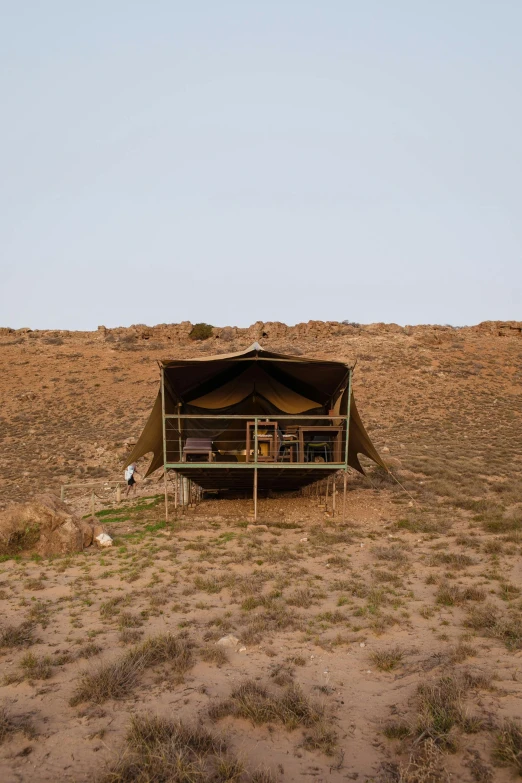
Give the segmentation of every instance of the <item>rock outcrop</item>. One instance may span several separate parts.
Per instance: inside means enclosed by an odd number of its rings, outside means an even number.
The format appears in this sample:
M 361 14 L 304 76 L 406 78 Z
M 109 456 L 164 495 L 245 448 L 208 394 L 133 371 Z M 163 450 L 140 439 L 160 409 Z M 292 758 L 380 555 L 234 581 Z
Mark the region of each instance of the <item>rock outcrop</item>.
M 43 495 L 23 504 L 13 504 L 0 514 L 0 554 L 15 554 L 25 552 L 33 552 L 42 556 L 70 554 L 82 551 L 84 544 L 92 543 L 92 527 L 89 534 L 85 523 L 71 512 L 67 505 L 52 495 Z

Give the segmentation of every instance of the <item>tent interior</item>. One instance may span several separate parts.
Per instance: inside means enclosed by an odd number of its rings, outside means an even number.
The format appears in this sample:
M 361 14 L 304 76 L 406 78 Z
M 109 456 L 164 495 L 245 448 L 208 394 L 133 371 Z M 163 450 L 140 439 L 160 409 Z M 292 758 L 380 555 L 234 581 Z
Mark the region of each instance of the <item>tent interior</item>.
M 294 428 L 324 424 L 337 425 L 338 432 L 342 429 L 342 465 L 332 465 L 332 473 L 345 464 L 346 422 L 349 409 L 348 465 L 364 473 L 358 457 L 361 453 L 386 469 L 385 465 L 369 438 L 357 410 L 350 383 L 352 368 L 341 362 L 272 353 L 255 343 L 243 352 L 206 357 L 161 362 L 162 384 L 148 420 L 140 437 L 127 459 L 127 465 L 150 453 L 153 455 L 146 476 L 165 464 L 207 489 L 232 489 L 252 486 L 253 464 L 233 464 L 246 458 L 232 455 L 246 453 L 246 417 L 263 416 L 268 421 L 277 420 L 277 428 L 284 428 L 290 420 Z M 301 470 L 284 462 L 277 462 L 270 470 L 259 470 L 261 488 L 294 489 L 325 477 L 326 464 L 320 471 L 317 465 L 303 464 Z M 205 438 L 211 441 L 214 454 L 212 467 L 185 461 L 183 448 L 188 438 Z M 292 416 L 291 420 L 276 417 Z

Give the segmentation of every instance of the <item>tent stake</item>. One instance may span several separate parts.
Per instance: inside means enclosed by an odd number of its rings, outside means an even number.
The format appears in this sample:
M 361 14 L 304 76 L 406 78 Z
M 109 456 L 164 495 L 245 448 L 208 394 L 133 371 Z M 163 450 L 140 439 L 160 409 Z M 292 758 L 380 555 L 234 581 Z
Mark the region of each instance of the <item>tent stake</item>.
M 257 522 L 257 512 L 258 490 L 258 471 L 257 466 L 254 470 L 254 487 L 253 491 L 254 501 L 254 522 Z

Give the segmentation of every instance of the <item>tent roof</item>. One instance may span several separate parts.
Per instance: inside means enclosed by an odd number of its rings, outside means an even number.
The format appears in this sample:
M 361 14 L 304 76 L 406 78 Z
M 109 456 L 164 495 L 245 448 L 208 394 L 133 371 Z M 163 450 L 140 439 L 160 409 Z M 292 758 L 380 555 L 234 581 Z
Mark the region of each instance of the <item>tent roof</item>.
M 297 394 L 311 403 L 308 408 L 323 406 L 335 397 L 348 379 L 351 367 L 341 362 L 280 354 L 265 350 L 256 342 L 244 351 L 233 353 L 187 359 L 161 361 L 160 365 L 164 370 L 168 391 L 175 397 L 177 402 L 196 404 L 198 400 L 220 389 L 231 389 L 236 385 L 245 385 L 249 375 L 251 383 L 256 382 L 258 387 L 269 376 L 271 384 L 279 384 L 280 391 L 284 388 L 289 399 Z M 294 405 L 288 413 L 303 412 L 303 407 L 297 412 Z M 226 395 L 222 395 L 225 404 Z

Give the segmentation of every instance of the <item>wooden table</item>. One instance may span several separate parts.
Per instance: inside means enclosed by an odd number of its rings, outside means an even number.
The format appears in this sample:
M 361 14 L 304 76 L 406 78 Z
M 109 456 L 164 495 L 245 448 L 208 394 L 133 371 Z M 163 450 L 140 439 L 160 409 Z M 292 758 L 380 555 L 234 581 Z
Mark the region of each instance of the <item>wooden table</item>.
M 330 436 L 324 440 L 333 441 L 333 462 L 338 464 L 345 461 L 341 458 L 342 440 L 343 426 L 324 425 L 312 426 L 303 425 L 298 427 L 299 441 L 299 449 L 300 461 L 305 462 L 305 434 L 312 433 L 315 435 L 322 434 Z
M 273 462 L 277 461 L 278 444 L 278 436 L 277 432 L 278 426 L 278 422 L 274 421 L 258 421 L 258 435 L 257 439 L 258 443 L 268 443 L 269 451 L 268 455 L 257 455 L 257 462 Z M 255 440 L 255 421 L 247 421 L 246 428 L 246 462 L 256 461 L 256 456 L 250 454 L 251 448 L 251 442 Z M 266 432 L 260 433 L 264 430 L 273 430 L 273 432 Z

